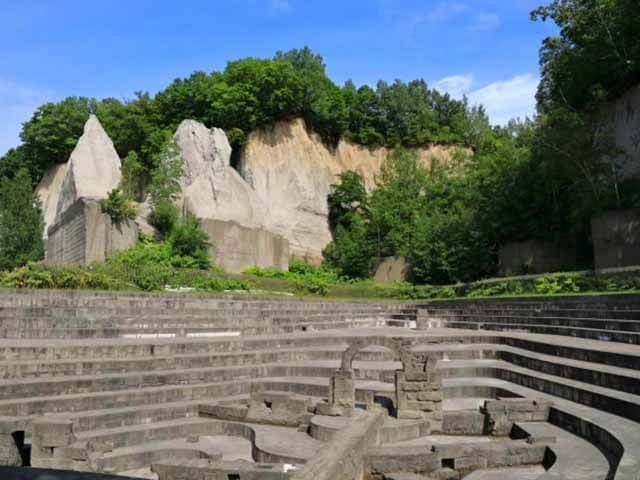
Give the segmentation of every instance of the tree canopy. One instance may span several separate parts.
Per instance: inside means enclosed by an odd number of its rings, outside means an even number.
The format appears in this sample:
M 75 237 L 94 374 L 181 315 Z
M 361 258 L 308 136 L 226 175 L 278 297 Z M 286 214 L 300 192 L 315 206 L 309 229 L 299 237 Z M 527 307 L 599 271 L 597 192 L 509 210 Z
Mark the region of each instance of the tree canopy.
M 40 203 L 33 193 L 32 189 L 31 180 L 27 171 L 23 169 L 17 172 L 12 178 L 0 177 L 0 270 L 8 269 L 24 265 L 29 262 L 42 260 L 44 254 L 44 249 L 42 236 L 44 225 Z
M 23 126 L 21 134 L 22 144 L 0 159 L 0 172 L 16 172 L 18 167 L 28 169 L 35 184 L 50 165 L 66 161 L 82 133 L 84 123 L 90 114 L 96 114 L 111 138 L 119 155 L 124 158 L 134 151 L 144 174 L 150 178 L 167 139 L 183 119 L 195 119 L 210 127 L 224 128 L 235 151 L 244 143 L 248 134 L 259 126 L 293 116 L 303 116 L 310 128 L 319 133 L 326 143 L 334 146 L 342 137 L 369 146 L 415 145 L 430 142 L 462 143 L 474 146 L 479 140 L 477 128 L 488 129 L 488 119 L 481 108 L 470 107 L 465 99 L 457 100 L 429 88 L 423 79 L 405 83 L 397 80 L 389 84 L 381 80 L 374 89 L 368 86 L 357 88 L 350 80 L 341 88 L 329 79 L 321 56 L 305 48 L 276 53 L 272 59 L 246 58 L 229 62 L 224 71 L 196 72 L 185 78 L 177 79 L 153 97 L 144 92 L 136 92 L 134 98 L 127 100 L 72 97 L 42 105 Z

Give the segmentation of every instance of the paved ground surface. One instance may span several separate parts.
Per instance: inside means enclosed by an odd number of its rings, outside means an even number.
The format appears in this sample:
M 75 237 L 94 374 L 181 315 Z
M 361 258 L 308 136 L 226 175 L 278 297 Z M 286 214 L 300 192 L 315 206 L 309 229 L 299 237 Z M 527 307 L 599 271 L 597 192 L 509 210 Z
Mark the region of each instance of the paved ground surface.
M 464 477 L 464 480 L 535 480 L 546 472 L 542 466 L 539 467 L 528 467 L 504 469 L 484 470 L 474 472 Z

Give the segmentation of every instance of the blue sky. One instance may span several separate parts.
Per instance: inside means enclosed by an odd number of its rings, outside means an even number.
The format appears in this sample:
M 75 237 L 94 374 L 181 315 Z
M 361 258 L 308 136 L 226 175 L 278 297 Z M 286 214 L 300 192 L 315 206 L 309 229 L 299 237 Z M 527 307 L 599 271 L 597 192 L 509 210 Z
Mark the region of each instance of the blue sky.
M 493 122 L 502 123 L 512 116 L 521 116 L 533 113 L 535 88 L 538 81 L 537 55 L 542 39 L 556 31 L 552 24 L 534 23 L 529 20 L 529 11 L 546 0 L 229 0 L 190 0 L 185 2 L 157 0 L 0 0 L 0 154 L 17 144 L 21 121 L 26 121 L 39 104 L 71 95 L 128 98 L 137 90 L 158 91 L 175 78 L 186 76 L 195 70 L 223 70 L 226 61 L 246 56 L 271 57 L 275 51 L 308 46 L 324 57 L 329 75 L 338 85 L 351 78 L 356 84 L 374 84 L 378 80 L 424 78 L 432 85 L 458 96 L 466 93 L 473 102 L 485 104 Z

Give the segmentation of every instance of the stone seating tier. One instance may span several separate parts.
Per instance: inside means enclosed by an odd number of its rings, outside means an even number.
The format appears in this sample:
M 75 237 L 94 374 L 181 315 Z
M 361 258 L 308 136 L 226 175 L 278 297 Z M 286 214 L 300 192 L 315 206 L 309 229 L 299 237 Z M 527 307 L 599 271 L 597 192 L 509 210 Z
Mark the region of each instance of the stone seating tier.
M 436 355 L 443 382 L 445 425 L 447 418 L 474 413 L 460 408 L 482 399 L 515 396 L 553 400 L 549 429 L 560 428 L 567 434 L 545 479 L 564 477 L 567 453 L 585 443 L 584 454 L 593 460 L 595 471 L 608 470 L 608 479 L 635 480 L 640 467 L 640 346 L 631 343 L 578 336 L 580 319 L 600 321 L 630 314 L 616 298 L 603 306 L 592 300 L 574 300 L 564 306 L 582 313 L 576 318 L 556 305 L 554 314 L 536 318 L 554 318 L 567 333 L 539 334 L 532 331 L 493 331 L 464 321 L 441 324 L 446 309 L 441 305 L 334 303 L 173 296 L 168 300 L 155 295 L 122 295 L 76 292 L 54 295 L 47 292 L 0 292 L 0 323 L 22 329 L 26 337 L 0 339 L 0 423 L 11 424 L 30 435 L 35 418 L 70 419 L 78 440 L 110 444 L 111 450 L 103 457 L 103 466 L 111 471 L 121 472 L 143 467 L 166 451 L 167 443 L 193 436 L 218 434 L 211 421 L 198 416 L 198 405 L 219 401 L 247 401 L 252 383 L 262 383 L 269 394 L 292 392 L 318 399 L 329 395 L 329 377 L 340 367 L 342 354 L 356 340 L 365 345 L 368 338 L 410 338 L 414 350 Z M 394 396 L 393 378 L 401 365 L 387 348 L 371 346 L 359 352 L 353 363 L 357 401 L 366 401 L 372 394 L 382 400 Z M 120 327 L 148 322 L 146 333 L 162 333 L 167 323 L 184 333 L 170 338 L 127 338 L 102 336 L 101 324 L 112 322 Z M 387 427 L 388 442 L 421 441 L 421 426 L 408 420 L 406 425 Z M 510 301 L 492 309 L 506 316 L 535 317 L 523 314 L 525 305 L 532 312 L 546 304 L 538 300 L 528 303 Z M 55 338 L 67 320 L 79 326 L 96 325 L 95 337 Z M 419 330 L 385 326 L 389 320 L 414 317 L 416 307 Z M 189 328 L 217 329 L 230 335 L 220 337 L 184 337 Z M 204 447 L 183 442 L 178 449 L 187 458 Z M 38 329 L 21 328 L 17 319 L 36 322 Z M 330 435 L 331 427 L 316 427 L 317 435 Z M 451 311 L 465 309 L 456 303 L 444 305 Z M 521 311 L 504 314 L 510 304 Z M 630 296 L 629 305 L 640 305 L 640 301 Z M 587 453 L 596 448 L 603 457 Z M 203 327 L 175 327 L 181 323 Z M 235 321 L 247 327 L 233 329 Z M 474 316 L 477 311 L 455 313 Z

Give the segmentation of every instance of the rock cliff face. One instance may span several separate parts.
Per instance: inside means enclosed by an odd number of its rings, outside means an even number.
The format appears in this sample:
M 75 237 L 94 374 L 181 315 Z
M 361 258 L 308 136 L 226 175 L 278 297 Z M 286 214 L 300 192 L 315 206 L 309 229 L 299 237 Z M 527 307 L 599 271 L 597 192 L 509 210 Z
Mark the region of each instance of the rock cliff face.
M 326 147 L 318 136 L 308 132 L 302 119 L 293 119 L 260 129 L 251 134 L 245 147 L 239 156 L 238 170 L 230 166 L 231 149 L 224 131 L 190 120 L 182 121 L 174 136 L 185 172 L 180 181 L 182 191 L 179 204 L 203 221 L 211 220 L 209 236 L 217 241 L 219 247 L 212 253 L 218 262 L 232 271 L 239 271 L 251 265 L 286 267 L 286 257 L 290 254 L 320 262 L 322 249 L 332 240 L 328 225 L 327 195 L 338 174 L 349 169 L 358 171 L 364 176 L 367 187 L 372 189 L 377 174 L 388 153 L 386 148 L 372 149 L 343 141 L 334 150 Z M 109 191 L 118 186 L 121 179 L 120 161 L 111 141 L 96 118 L 92 116 L 85 126 L 85 130 L 67 164 L 55 166 L 46 174 L 37 190 L 43 206 L 47 228 L 60 221 L 62 214 L 79 199 L 94 200 L 106 197 Z M 436 145 L 416 150 L 418 157 L 427 165 L 434 159 L 444 162 L 451 161 L 453 148 Z M 148 213 L 148 205 L 143 204 L 141 210 Z
M 231 148 L 223 130 L 215 128 L 210 130 L 201 123 L 191 120 L 186 120 L 181 123 L 174 136 L 184 167 L 184 174 L 180 181 L 182 188 L 181 200 L 185 208 L 199 218 L 226 221 L 233 221 L 245 227 L 254 228 L 262 228 L 270 223 L 265 205 L 248 183 L 244 181 L 237 171 L 230 166 Z
M 56 215 L 57 207 L 63 182 L 66 172 L 67 163 L 63 164 L 57 164 L 49 168 L 36 188 L 36 194 L 41 203 L 45 225 L 44 230 L 44 238 L 47 238 L 48 228 L 54 223 Z
M 91 115 L 84 128 L 84 132 L 78 142 L 69 159 L 60 191 L 56 209 L 56 218 L 60 217 L 70 206 L 80 198 L 89 199 L 104 199 L 111 190 L 119 185 L 121 178 L 121 162 L 112 142 L 95 116 Z
M 613 134 L 615 143 L 623 152 L 615 159 L 621 171 L 621 176 L 625 178 L 637 177 L 640 173 L 640 85 L 637 85 L 628 91 L 612 105 L 612 112 Z
M 320 262 L 322 249 L 332 240 L 328 225 L 327 195 L 338 174 L 346 170 L 355 170 L 362 174 L 369 189 L 375 185 L 375 177 L 388 153 L 386 148 L 371 149 L 342 140 L 335 150 L 327 148 L 318 135 L 308 132 L 302 118 L 279 122 L 271 126 L 259 129 L 251 134 L 240 156 L 238 167 L 241 175 L 252 187 L 265 204 L 271 215 L 271 229 L 289 240 L 292 255 Z M 429 166 L 434 159 L 442 162 L 451 162 L 454 147 L 434 145 L 414 150 L 420 160 Z

